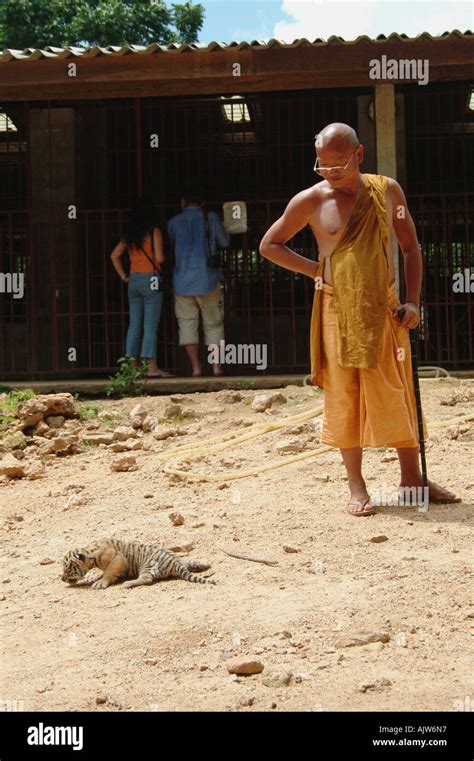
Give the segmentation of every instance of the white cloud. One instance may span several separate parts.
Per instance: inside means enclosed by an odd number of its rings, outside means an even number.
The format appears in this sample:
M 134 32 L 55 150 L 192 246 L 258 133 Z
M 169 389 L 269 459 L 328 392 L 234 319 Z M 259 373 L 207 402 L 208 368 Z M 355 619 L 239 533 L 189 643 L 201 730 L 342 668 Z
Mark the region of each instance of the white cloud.
M 461 32 L 473 27 L 473 5 L 469 2 L 446 3 L 427 0 L 417 0 L 411 3 L 392 0 L 371 0 L 363 2 L 356 0 L 345 0 L 341 2 L 334 0 L 283 0 L 282 11 L 289 16 L 291 20 L 278 22 L 273 31 L 273 36 L 277 39 L 290 42 L 297 38 L 305 37 L 311 41 L 318 37 L 326 39 L 332 35 L 337 35 L 351 41 L 363 33 L 373 38 L 381 34 L 387 35 L 393 32 L 404 33 L 411 37 L 426 31 L 436 35 L 458 28 Z

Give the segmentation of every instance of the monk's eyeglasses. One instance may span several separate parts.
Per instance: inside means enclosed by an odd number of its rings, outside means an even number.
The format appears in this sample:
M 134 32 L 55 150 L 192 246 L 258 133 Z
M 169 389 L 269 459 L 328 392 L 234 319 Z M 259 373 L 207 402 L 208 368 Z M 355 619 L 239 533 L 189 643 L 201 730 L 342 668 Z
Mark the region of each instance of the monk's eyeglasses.
M 319 157 L 316 160 L 313 170 L 321 176 L 324 176 L 333 172 L 337 171 L 346 172 L 352 159 L 360 146 L 359 145 L 351 156 L 345 166 L 341 166 L 325 167 L 318 165 Z

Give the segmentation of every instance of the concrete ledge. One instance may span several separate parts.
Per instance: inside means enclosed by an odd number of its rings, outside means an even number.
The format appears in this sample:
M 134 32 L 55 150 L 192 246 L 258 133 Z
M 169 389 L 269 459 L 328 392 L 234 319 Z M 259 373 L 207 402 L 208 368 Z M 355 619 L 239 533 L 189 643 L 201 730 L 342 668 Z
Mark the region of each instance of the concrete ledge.
M 248 389 L 252 390 L 281 388 L 288 385 L 303 385 L 305 375 L 246 376 L 244 378 L 232 377 L 173 378 L 151 379 L 139 382 L 138 386 L 142 388 L 144 394 L 159 395 L 182 394 L 200 392 L 213 392 L 225 389 L 243 390 Z M 82 397 L 106 397 L 106 387 L 109 382 L 108 378 L 88 380 L 58 380 L 19 382 L 10 381 L 1 384 L 7 390 L 33 389 L 36 393 L 47 393 L 68 392 L 72 394 L 78 394 Z
M 305 378 L 310 378 L 307 374 L 231 377 L 174 378 L 152 379 L 139 382 L 144 394 L 153 395 L 161 395 L 182 394 L 200 392 L 216 392 L 224 389 L 245 390 L 274 389 L 292 385 L 303 386 Z M 38 393 L 68 392 L 72 394 L 78 394 L 82 397 L 106 397 L 106 389 L 109 379 L 89 379 L 85 380 L 56 380 L 21 382 L 10 381 L 0 384 L 8 391 L 16 389 L 32 389 Z M 441 382 L 446 383 L 457 382 L 461 379 L 474 379 L 474 370 L 450 372 L 451 378 L 424 378 L 420 376 L 421 382 Z

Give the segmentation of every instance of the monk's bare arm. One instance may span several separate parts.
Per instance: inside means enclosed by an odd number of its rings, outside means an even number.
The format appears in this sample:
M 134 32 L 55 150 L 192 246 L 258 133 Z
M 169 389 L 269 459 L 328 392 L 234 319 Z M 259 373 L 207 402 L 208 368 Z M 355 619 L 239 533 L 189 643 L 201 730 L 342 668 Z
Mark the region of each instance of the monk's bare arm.
M 406 197 L 399 183 L 389 177 L 388 190 L 392 202 L 393 214 L 393 226 L 403 254 L 404 262 L 404 270 L 406 289 L 406 301 L 415 304 L 419 309 L 420 303 L 420 295 L 423 272 L 423 264 L 415 226 L 407 205 Z
M 311 199 L 308 190 L 300 192 L 290 200 L 283 214 L 268 230 L 260 242 L 259 251 L 262 256 L 284 268 L 315 278 L 318 266 L 316 262 L 298 254 L 284 244 L 305 227 L 309 220 L 311 212 L 314 211 L 314 198 Z

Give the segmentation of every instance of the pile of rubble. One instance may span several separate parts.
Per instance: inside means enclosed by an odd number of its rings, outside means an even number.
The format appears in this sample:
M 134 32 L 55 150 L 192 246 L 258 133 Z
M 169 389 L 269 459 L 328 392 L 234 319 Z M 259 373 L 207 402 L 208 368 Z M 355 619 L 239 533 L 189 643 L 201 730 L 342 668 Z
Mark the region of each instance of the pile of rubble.
M 114 428 L 107 426 L 103 429 L 103 422 L 112 420 L 108 412 L 100 412 L 96 420 L 81 421 L 78 406 L 73 396 L 67 392 L 34 396 L 26 402 L 19 404 L 8 431 L 0 438 L 0 483 L 21 478 L 36 479 L 45 476 L 45 465 L 51 458 L 82 453 L 87 446 L 102 446 L 115 453 L 127 453 L 142 449 L 150 449 L 150 444 L 143 441 L 144 435 L 150 433 L 159 441 L 175 436 L 182 436 L 189 432 L 185 427 L 173 424 L 176 420 L 180 421 L 193 416 L 176 403 L 170 403 L 165 407 L 163 418 L 159 419 L 149 414 L 140 403 L 130 411 L 127 423 Z M 131 461 L 128 468 L 116 463 L 110 464 L 113 470 L 135 469 Z M 0 396 L 0 413 L 5 417 L 12 417 L 11 411 L 2 407 L 2 400 Z
M 452 393 L 440 400 L 440 405 L 450 406 L 454 406 L 458 404 L 462 404 L 469 403 L 474 401 L 474 388 L 470 386 L 462 386 L 457 390 L 452 392 Z
M 80 421 L 77 420 L 77 412 L 73 395 L 66 393 L 46 395 L 37 395 L 19 405 L 9 431 L 0 440 L 0 454 L 4 454 L 0 462 L 0 477 L 37 479 L 44 475 L 45 466 L 40 456 L 74 453 L 78 451 Z M 0 407 L 0 413 L 8 412 Z

